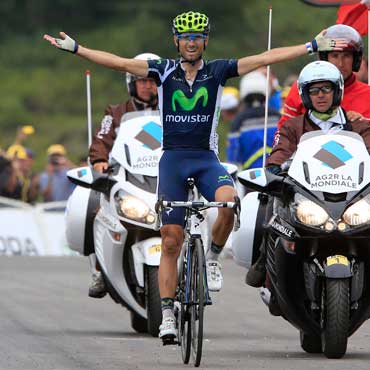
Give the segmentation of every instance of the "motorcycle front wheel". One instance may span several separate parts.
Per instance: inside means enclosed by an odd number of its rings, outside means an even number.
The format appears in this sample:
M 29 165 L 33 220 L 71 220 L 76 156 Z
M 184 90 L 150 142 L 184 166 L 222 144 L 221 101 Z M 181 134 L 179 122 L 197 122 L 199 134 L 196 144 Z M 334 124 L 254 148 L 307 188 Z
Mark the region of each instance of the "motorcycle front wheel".
M 350 320 L 350 304 L 349 279 L 326 279 L 323 287 L 322 296 L 321 331 L 322 351 L 327 358 L 333 358 L 337 359 L 343 357 L 346 352 Z

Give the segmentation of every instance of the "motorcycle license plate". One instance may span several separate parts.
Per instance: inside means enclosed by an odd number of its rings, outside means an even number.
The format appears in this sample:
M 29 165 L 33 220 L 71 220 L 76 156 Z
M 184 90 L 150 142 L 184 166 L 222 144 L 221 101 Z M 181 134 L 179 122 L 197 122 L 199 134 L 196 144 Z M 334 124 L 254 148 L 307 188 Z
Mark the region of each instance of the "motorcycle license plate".
M 156 244 L 149 248 L 149 254 L 151 254 L 160 253 L 161 251 L 161 244 Z
M 328 257 L 327 258 L 327 266 L 330 266 L 335 264 L 339 264 L 347 266 L 349 265 L 349 261 L 348 261 L 347 257 L 340 255 L 336 255 Z

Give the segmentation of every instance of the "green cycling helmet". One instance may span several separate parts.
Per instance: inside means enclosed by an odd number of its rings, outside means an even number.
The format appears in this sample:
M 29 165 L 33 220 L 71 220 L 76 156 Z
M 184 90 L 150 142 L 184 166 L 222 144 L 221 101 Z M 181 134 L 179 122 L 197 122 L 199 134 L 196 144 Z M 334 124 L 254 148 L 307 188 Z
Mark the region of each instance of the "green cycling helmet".
M 178 34 L 190 32 L 200 32 L 206 34 L 208 34 L 210 30 L 209 18 L 204 14 L 198 12 L 188 11 L 190 12 L 183 13 L 177 16 L 173 20 L 173 25 L 172 29 L 174 34 Z

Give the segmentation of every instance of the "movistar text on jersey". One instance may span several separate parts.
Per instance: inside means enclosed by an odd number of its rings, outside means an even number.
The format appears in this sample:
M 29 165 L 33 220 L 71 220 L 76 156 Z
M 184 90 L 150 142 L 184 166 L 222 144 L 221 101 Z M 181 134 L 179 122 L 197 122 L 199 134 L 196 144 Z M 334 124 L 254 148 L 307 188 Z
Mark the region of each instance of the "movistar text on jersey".
M 196 122 L 200 123 L 204 123 L 209 122 L 211 115 L 205 115 L 199 114 L 182 116 L 182 115 L 167 114 L 166 116 L 165 114 L 165 122 L 186 123 L 196 123 Z

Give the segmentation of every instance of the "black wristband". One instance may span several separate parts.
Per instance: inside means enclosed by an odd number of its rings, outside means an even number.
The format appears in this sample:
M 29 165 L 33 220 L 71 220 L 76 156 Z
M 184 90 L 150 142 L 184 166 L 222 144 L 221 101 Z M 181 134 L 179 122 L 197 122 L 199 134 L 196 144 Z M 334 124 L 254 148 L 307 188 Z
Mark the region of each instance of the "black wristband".
M 313 39 L 311 43 L 312 44 L 312 48 L 313 52 L 317 52 L 318 50 L 318 45 L 316 39 Z
M 79 46 L 77 42 L 75 40 L 75 44 L 73 52 L 74 54 L 77 53 L 78 49 Z

